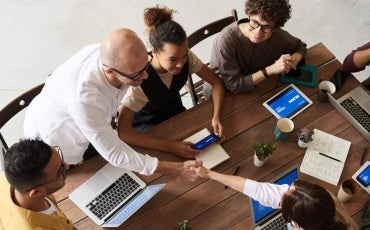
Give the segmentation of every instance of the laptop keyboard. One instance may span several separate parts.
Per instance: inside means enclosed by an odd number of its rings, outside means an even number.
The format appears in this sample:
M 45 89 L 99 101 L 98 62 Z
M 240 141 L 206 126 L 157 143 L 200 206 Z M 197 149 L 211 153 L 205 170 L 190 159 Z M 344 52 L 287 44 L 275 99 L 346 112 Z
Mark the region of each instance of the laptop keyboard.
M 280 216 L 274 220 L 273 221 L 269 223 L 265 226 L 260 229 L 264 230 L 286 230 L 288 229 L 287 224 L 287 222 L 281 217 L 283 216 Z
M 359 105 L 357 103 L 351 96 L 340 103 L 346 110 L 349 113 L 369 132 L 370 132 L 370 115 Z
M 100 219 L 102 219 L 118 205 L 129 196 L 141 185 L 137 182 L 126 173 L 118 179 L 109 187 L 105 190 L 86 206 L 86 207 Z

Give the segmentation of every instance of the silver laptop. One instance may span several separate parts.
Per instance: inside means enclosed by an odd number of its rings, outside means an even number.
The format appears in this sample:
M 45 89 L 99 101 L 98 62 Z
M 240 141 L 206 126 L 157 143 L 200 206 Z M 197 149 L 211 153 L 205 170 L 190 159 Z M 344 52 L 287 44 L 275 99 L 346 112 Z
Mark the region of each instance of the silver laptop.
M 250 199 L 250 204 L 252 211 L 252 215 L 254 223 L 254 230 L 265 230 L 269 229 L 274 230 L 280 230 L 288 229 L 288 224 L 283 218 L 280 209 L 274 209 L 270 207 L 265 206 L 261 204 L 256 200 Z M 294 166 L 280 175 L 277 179 L 271 181 L 276 184 L 289 184 L 289 185 L 299 178 L 299 171 L 298 166 Z
M 370 142 L 370 96 L 363 88 L 359 86 L 351 91 L 340 98 L 336 99 L 328 93 L 329 99 L 331 103 L 350 123 Z
M 69 195 L 70 199 L 88 216 L 98 225 L 105 227 L 118 227 L 166 185 L 164 184 L 159 184 L 147 186 L 140 178 L 130 171 L 115 167 L 108 163 L 90 178 Z

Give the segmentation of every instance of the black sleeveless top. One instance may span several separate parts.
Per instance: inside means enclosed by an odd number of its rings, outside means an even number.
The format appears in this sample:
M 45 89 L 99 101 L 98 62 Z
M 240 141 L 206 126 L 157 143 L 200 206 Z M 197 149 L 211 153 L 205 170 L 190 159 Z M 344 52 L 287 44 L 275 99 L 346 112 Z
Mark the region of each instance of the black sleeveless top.
M 141 86 L 144 92 L 147 97 L 149 102 L 139 111 L 135 113 L 132 125 L 137 130 L 143 131 L 177 114 L 186 110 L 182 103 L 180 94 L 179 92 L 184 85 L 186 84 L 189 72 L 189 64 L 190 63 L 186 62 L 183 67 L 180 73 L 176 75 L 173 75 L 171 84 L 169 88 L 165 85 L 158 75 L 154 68 L 150 65 L 147 70 L 149 76 L 148 79 L 144 80 Z

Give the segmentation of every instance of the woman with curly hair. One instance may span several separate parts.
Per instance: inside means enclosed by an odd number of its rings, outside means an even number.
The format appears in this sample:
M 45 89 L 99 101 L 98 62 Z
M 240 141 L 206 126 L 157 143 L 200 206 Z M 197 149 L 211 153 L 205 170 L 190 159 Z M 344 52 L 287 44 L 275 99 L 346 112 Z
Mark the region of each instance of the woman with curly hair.
M 139 146 L 154 149 L 171 152 L 186 158 L 193 158 L 199 151 L 191 148 L 192 143 L 183 141 L 170 141 L 153 138 L 146 134 L 141 132 L 181 112 L 186 110 L 182 103 L 179 91 L 186 84 L 189 74 L 195 73 L 206 82 L 212 85 L 213 107 L 212 124 L 214 133 L 221 137 L 223 133 L 223 126 L 220 119 L 220 114 L 224 96 L 224 88 L 221 79 L 192 52 L 188 48 L 187 37 L 183 28 L 176 22 L 171 19 L 174 11 L 166 7 L 157 7 L 148 8 L 144 12 L 144 21 L 146 25 L 146 30 L 149 34 L 149 40 L 152 47 L 150 54 L 152 60 L 147 70 L 149 77 L 138 87 L 131 87 L 126 94 L 123 103 L 120 113 L 118 125 L 119 134 L 122 139 L 128 143 Z
M 307 50 L 306 44 L 286 31 L 281 29 L 290 17 L 291 7 L 288 0 L 250 0 L 245 3 L 245 12 L 248 17 L 240 20 L 224 28 L 214 41 L 212 51 L 210 65 L 212 69 L 218 69 L 227 89 L 234 93 L 241 93 L 249 90 L 253 90 L 256 85 L 272 76 L 287 73 L 292 69 L 296 69 L 297 65 L 304 59 Z M 204 94 L 209 96 L 209 91 L 205 90 Z M 208 85 L 205 89 L 210 89 Z
M 281 209 L 283 218 L 287 223 L 288 229 L 311 230 L 354 230 L 359 228 L 348 214 L 340 201 L 333 195 L 324 188 L 316 184 L 301 180 L 297 180 L 290 185 L 286 184 L 280 185 L 269 183 L 256 181 L 238 176 L 222 174 L 202 167 L 192 169 L 202 178 L 209 178 L 228 186 L 233 189 L 246 195 L 257 201 L 263 205 L 271 207 L 275 209 Z

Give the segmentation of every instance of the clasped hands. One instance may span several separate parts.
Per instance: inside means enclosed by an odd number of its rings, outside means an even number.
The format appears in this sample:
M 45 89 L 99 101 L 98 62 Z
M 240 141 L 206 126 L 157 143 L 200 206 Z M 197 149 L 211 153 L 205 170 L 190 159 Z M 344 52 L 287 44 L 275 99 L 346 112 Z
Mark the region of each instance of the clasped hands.
M 267 67 L 266 69 L 269 75 L 275 75 L 279 74 L 286 73 L 290 72 L 291 68 L 295 70 L 298 64 L 302 58 L 300 54 L 296 53 L 292 55 L 286 54 L 281 55 L 279 59 L 277 59 L 273 65 Z

